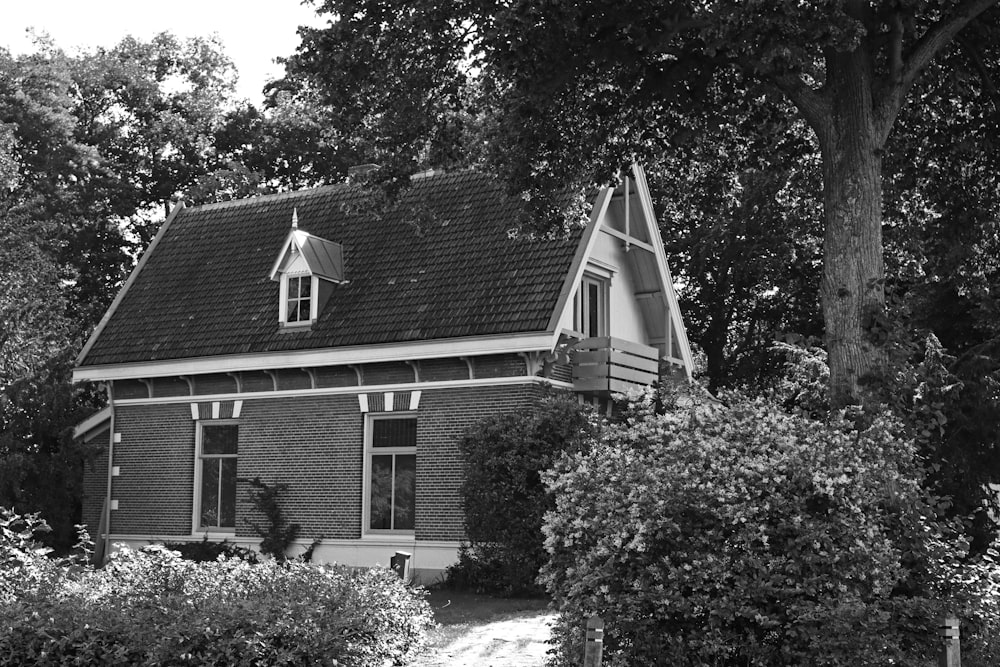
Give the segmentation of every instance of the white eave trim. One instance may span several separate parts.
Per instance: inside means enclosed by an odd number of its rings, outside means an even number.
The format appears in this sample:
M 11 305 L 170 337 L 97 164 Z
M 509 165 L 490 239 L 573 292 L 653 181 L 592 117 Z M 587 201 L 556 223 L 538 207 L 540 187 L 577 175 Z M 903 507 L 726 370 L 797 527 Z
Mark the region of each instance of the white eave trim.
M 134 379 L 210 373 L 217 373 L 369 363 L 541 351 L 552 351 L 558 340 L 558 332 L 549 331 L 532 333 L 434 340 L 374 346 L 359 346 L 234 355 L 227 355 L 97 366 L 76 367 L 73 371 L 73 382 Z

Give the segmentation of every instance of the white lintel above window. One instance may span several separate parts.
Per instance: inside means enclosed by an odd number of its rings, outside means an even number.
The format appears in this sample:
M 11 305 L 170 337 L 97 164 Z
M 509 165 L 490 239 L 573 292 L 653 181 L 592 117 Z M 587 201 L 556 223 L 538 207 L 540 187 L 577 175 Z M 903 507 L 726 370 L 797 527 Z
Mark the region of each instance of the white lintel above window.
M 590 257 L 587 262 L 585 272 L 599 278 L 609 280 L 620 270 L 616 266 Z

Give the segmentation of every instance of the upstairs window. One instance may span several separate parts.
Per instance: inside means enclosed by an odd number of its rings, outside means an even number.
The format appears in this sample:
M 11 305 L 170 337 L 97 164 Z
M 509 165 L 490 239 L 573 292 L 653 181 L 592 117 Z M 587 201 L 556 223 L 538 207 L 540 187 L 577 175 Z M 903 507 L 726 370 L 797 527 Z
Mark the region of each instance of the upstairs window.
M 581 334 L 586 338 L 604 336 L 608 336 L 608 282 L 604 279 L 585 274 L 577 291 L 574 301 L 574 330 Z
M 288 276 L 286 308 L 286 323 L 292 323 L 308 322 L 311 320 L 312 278 L 309 274 L 302 276 Z

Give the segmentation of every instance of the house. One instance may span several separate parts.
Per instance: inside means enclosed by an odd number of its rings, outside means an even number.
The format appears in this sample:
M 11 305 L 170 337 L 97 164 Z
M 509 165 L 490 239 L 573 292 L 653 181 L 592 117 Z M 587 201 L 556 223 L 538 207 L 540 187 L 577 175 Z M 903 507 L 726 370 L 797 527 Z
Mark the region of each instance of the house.
M 247 525 L 249 480 L 289 485 L 281 504 L 289 520 L 303 526 L 299 549 L 322 537 L 315 559 L 359 565 L 384 564 L 396 549 L 411 553 L 416 570 L 439 571 L 454 561 L 464 530 L 458 494 L 462 468 L 455 440 L 475 421 L 494 412 L 523 409 L 550 387 L 577 392 L 584 401 L 606 401 L 610 393 L 653 383 L 661 369 L 681 378 L 690 374 L 691 356 L 642 170 L 635 166 L 620 183 L 597 192 L 588 225 L 560 239 L 533 239 L 511 236 L 512 207 L 489 177 L 470 171 L 417 178 L 392 212 L 378 217 L 366 213 L 364 196 L 353 186 L 341 185 L 173 210 L 78 357 L 74 380 L 104 383 L 109 407 L 77 428 L 79 437 L 108 443 L 95 471 L 86 477 L 84 520 L 114 543 L 224 539 L 254 547 L 259 541 Z

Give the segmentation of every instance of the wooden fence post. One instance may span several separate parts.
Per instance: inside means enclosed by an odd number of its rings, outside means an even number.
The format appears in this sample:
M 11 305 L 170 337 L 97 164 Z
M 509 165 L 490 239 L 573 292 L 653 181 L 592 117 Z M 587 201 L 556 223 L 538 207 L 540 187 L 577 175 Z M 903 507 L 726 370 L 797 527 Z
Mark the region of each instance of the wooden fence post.
M 961 667 L 960 644 L 960 627 L 959 620 L 954 616 L 949 615 L 944 618 L 940 630 L 942 641 L 941 651 L 939 655 L 939 667 Z
M 601 667 L 602 662 L 604 627 L 604 622 L 597 614 L 590 617 L 587 624 L 584 663 L 584 667 Z

